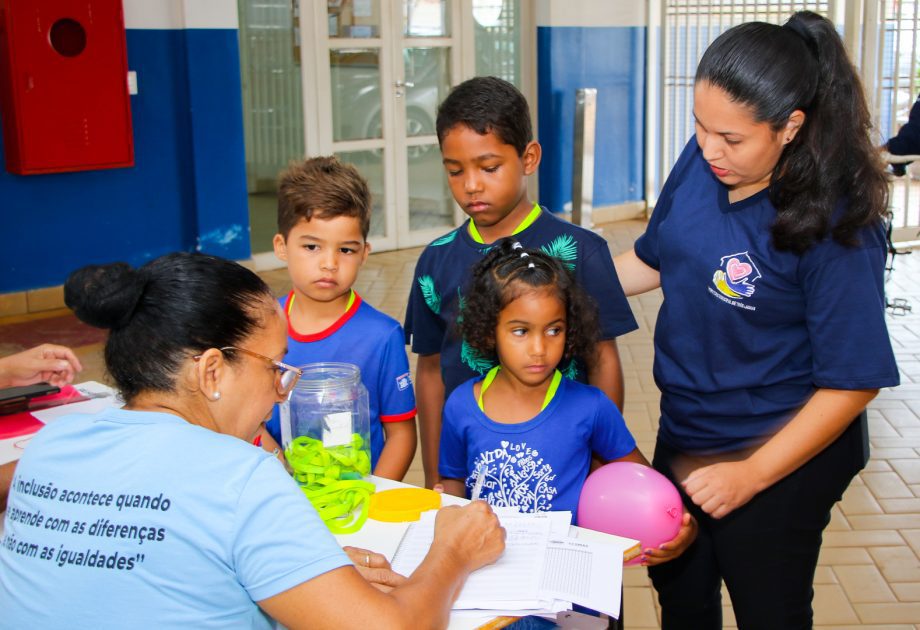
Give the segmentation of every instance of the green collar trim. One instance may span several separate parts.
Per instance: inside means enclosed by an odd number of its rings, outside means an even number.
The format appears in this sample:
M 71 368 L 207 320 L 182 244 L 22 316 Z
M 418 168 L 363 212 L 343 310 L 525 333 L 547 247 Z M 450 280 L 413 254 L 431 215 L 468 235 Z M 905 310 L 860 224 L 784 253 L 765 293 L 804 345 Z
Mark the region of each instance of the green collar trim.
M 533 224 L 540 215 L 542 210 L 538 203 L 534 202 L 532 209 L 525 219 L 512 231 L 511 235 L 515 235 L 523 231 Z M 485 243 L 474 223 L 471 217 L 469 222 L 468 233 L 474 241 L 481 244 Z
M 481 411 L 485 414 L 483 399 L 484 394 L 494 380 L 502 366 L 498 365 L 489 370 L 484 379 L 481 386 L 477 402 Z M 540 409 L 541 413 L 547 407 L 554 397 L 557 391 L 561 381 L 562 375 L 559 370 L 555 370 L 549 387 L 547 391 Z

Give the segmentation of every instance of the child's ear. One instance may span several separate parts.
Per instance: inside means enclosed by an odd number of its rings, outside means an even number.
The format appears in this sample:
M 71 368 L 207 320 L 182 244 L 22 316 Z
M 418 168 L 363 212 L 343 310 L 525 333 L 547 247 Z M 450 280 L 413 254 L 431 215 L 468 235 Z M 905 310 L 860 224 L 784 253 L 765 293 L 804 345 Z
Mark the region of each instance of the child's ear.
M 274 252 L 277 258 L 282 261 L 287 261 L 287 250 L 285 237 L 281 233 L 274 235 L 273 242 L 273 246 Z
M 368 256 L 371 251 L 371 244 L 365 240 L 362 258 L 361 263 L 362 267 L 366 261 Z
M 522 160 L 524 167 L 524 174 L 529 176 L 536 172 L 541 160 L 542 154 L 542 150 L 540 144 L 535 141 L 531 141 L 526 146 L 522 156 Z

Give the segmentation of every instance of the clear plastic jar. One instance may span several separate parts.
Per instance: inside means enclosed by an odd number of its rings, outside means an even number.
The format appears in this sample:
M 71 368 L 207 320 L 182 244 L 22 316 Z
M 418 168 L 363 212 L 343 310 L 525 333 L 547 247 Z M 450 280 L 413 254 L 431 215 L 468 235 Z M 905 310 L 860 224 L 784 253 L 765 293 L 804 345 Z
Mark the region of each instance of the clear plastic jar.
M 366 456 L 368 467 L 370 460 L 370 426 L 368 394 L 361 380 L 360 369 L 353 364 L 328 362 L 302 365 L 303 374 L 288 399 L 280 408 L 282 447 L 286 450 L 296 438 L 304 436 L 317 441 L 325 448 L 340 451 L 354 449 L 360 452 L 351 455 L 362 462 L 361 452 Z M 357 470 L 363 474 L 370 474 L 361 470 Z
M 371 453 L 368 393 L 361 381 L 359 367 L 344 363 L 314 363 L 302 367 L 303 374 L 288 399 L 280 406 L 281 439 L 285 456 L 293 476 L 322 519 L 334 533 L 350 533 L 360 528 L 367 516 L 369 497 L 374 491 L 374 485 L 362 479 L 371 473 Z

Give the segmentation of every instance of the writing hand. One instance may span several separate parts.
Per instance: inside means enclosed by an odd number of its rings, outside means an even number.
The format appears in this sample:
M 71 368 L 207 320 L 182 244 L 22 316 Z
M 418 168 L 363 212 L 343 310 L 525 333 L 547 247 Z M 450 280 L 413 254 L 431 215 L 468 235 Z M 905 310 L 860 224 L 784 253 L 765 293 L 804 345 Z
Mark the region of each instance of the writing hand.
M 472 571 L 496 561 L 504 553 L 506 533 L 488 503 L 481 501 L 474 501 L 462 507 L 456 506 L 448 506 L 440 509 L 436 518 L 433 548 L 440 546 L 451 551 L 453 556 L 463 564 L 467 570 Z
M 658 549 L 643 549 L 642 566 L 654 566 L 671 560 L 681 555 L 695 540 L 698 530 L 697 522 L 684 507 L 681 527 L 673 539 L 660 545 Z
M 713 518 L 720 519 L 745 504 L 761 490 L 759 476 L 747 460 L 731 462 L 722 462 L 699 468 L 692 472 L 681 484 L 692 501 Z

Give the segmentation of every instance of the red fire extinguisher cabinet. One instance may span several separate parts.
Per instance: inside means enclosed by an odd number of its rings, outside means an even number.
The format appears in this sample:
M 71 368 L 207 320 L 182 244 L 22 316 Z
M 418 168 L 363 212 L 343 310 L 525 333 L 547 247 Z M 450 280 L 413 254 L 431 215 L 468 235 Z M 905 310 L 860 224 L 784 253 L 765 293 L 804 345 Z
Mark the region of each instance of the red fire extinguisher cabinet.
M 0 0 L 0 113 L 2 117 L 5 166 L 8 171 L 22 175 L 126 167 L 134 165 L 131 113 L 127 82 L 127 60 L 122 0 Z

